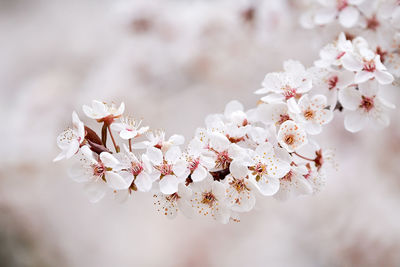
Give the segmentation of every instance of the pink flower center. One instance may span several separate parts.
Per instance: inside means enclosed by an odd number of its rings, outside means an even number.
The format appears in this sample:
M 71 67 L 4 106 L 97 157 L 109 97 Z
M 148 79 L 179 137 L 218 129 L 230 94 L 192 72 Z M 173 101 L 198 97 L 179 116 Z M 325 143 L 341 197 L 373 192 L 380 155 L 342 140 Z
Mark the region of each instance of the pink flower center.
M 358 107 L 365 109 L 368 113 L 374 106 L 374 97 L 370 97 L 362 96 L 362 100 L 360 106 Z
M 104 175 L 106 170 L 104 164 L 101 162 L 100 162 L 97 164 L 92 165 L 93 171 L 93 175 L 99 177 L 97 176 L 102 176 Z
M 195 159 L 189 162 L 189 168 L 192 173 L 193 171 L 198 168 L 200 161 L 199 163 L 199 159 Z
M 291 98 L 296 96 L 296 89 L 291 88 L 290 86 L 286 86 L 286 87 L 282 89 L 284 90 L 283 94 L 286 100 L 290 99 Z
M 239 193 L 240 193 L 245 190 L 250 191 L 250 190 L 246 185 L 244 181 L 244 179 L 238 179 L 234 178 L 229 184 Z
M 337 7 L 338 11 L 341 11 L 348 6 L 348 4 L 347 0 L 337 0 Z
M 141 163 L 137 162 L 132 162 L 131 165 L 131 171 L 133 175 L 134 176 L 136 177 L 138 175 L 143 171 L 143 165 Z
M 221 152 L 217 152 L 216 151 L 217 155 L 216 165 L 218 168 L 221 167 L 224 169 L 228 168 L 230 163 L 232 160 L 229 156 L 227 151 L 223 151 Z
M 378 28 L 380 24 L 376 17 L 376 15 L 371 16 L 373 17 L 367 19 L 367 28 L 374 31 Z
M 336 57 L 337 60 L 344 56 L 346 52 L 340 52 Z
M 338 80 L 338 76 L 334 76 L 332 77 L 328 80 L 329 91 L 330 90 L 331 90 L 335 88 L 337 84 Z
M 211 208 L 213 206 L 217 199 L 216 198 L 212 193 L 213 192 L 204 192 L 202 195 L 203 199 L 202 197 L 201 203 L 207 205 Z
M 290 120 L 290 118 L 288 114 L 280 114 L 280 120 L 278 122 L 279 125 L 283 124 L 285 121 Z
M 366 61 L 364 64 L 363 70 L 369 72 L 374 72 L 376 68 L 375 63 L 373 60 L 369 60 L 371 61 Z
M 293 173 L 294 172 L 290 171 L 281 179 L 284 180 L 289 181 L 289 183 L 292 179 Z
M 159 172 L 160 170 L 161 175 L 164 176 L 173 174 L 172 167 L 172 166 L 166 163 L 163 164 L 158 166 L 155 166 L 155 170 L 156 168 Z

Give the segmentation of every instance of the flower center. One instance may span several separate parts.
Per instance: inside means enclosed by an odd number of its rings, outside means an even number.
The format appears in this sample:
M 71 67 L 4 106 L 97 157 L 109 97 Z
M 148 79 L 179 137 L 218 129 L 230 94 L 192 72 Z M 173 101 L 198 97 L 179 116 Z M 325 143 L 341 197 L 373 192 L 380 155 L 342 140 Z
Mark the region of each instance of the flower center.
M 290 171 L 282 178 L 281 177 L 282 180 L 289 181 L 289 183 L 292 179 L 293 173 L 294 172 Z
M 332 76 L 334 77 L 331 77 L 328 81 L 329 90 L 331 90 L 335 88 L 337 84 L 338 80 L 338 77 L 336 76 Z
M 166 196 L 166 200 L 170 202 L 175 202 L 181 198 L 177 193 L 173 193 L 173 194 Z
M 375 63 L 373 60 L 369 60 L 371 61 L 366 61 L 364 64 L 363 70 L 369 72 L 374 72 L 376 68 Z
M 365 109 L 368 113 L 374 106 L 374 100 L 372 96 L 372 98 L 364 96 L 362 96 L 362 100 L 360 106 L 358 107 Z
M 229 156 L 227 151 L 222 151 L 224 152 L 217 152 L 217 156 L 216 165 L 218 168 L 221 167 L 224 169 L 228 168 L 232 160 Z
M 98 177 L 99 176 L 103 176 L 106 170 L 103 164 L 101 163 L 97 163 L 99 164 L 92 165 L 93 171 L 93 175 Z
M 304 112 L 304 117 L 308 120 L 314 119 L 313 118 L 315 114 L 315 112 L 313 110 L 309 109 Z
M 189 163 L 189 168 L 192 173 L 198 166 L 200 162 L 199 163 L 199 159 L 193 159 L 195 160 L 191 160 Z
M 132 162 L 131 165 L 131 171 L 133 175 L 133 176 L 137 176 L 138 175 L 143 171 L 143 167 L 141 163 L 137 162 Z
M 161 176 L 164 176 L 173 174 L 172 170 L 172 166 L 166 163 L 163 164 L 158 166 L 155 166 L 155 170 L 156 169 L 161 172 Z
M 291 88 L 290 86 L 286 85 L 282 90 L 284 91 L 283 94 L 286 100 L 290 99 L 291 98 L 296 96 L 296 89 Z
M 201 201 L 201 203 L 207 205 L 211 208 L 214 204 L 217 199 L 216 198 L 212 193 L 213 192 L 203 192 L 202 197 L 204 198 Z
M 377 27 L 378 28 L 380 24 L 376 17 L 376 15 L 371 16 L 373 17 L 367 19 L 367 28 L 371 30 L 376 31 Z
M 240 193 L 245 190 L 248 190 L 249 192 L 249 188 L 245 185 L 244 180 L 245 179 L 238 179 L 234 178 L 229 184 L 239 193 Z
M 348 4 L 347 0 L 337 0 L 337 7 L 338 11 L 341 11 L 348 6 Z
M 284 123 L 285 121 L 290 120 L 290 118 L 288 114 L 280 114 L 280 116 L 279 114 L 280 118 L 278 122 L 278 125 L 280 125 Z
M 291 135 L 286 135 L 284 139 L 284 142 L 289 145 L 292 145 L 295 141 L 294 135 L 290 134 Z

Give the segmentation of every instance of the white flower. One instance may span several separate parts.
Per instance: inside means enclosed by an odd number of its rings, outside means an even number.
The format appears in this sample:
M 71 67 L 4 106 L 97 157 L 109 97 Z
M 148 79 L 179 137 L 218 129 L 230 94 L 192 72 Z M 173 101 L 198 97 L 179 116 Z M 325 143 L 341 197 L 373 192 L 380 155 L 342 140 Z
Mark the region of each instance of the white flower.
M 273 196 L 277 199 L 281 200 L 285 200 L 291 197 L 306 194 L 312 194 L 313 190 L 311 184 L 307 181 L 306 177 L 309 172 L 306 166 L 301 165 L 299 166 L 292 166 L 290 170 L 283 178 L 279 180 L 280 182 L 280 187 L 278 192 Z
M 292 120 L 292 118 L 294 118 L 293 114 L 288 111 L 288 107 L 286 104 L 282 103 L 273 103 L 267 104 L 263 103 L 263 104 L 258 105 L 257 110 L 258 117 L 260 121 L 268 125 L 269 124 L 273 124 L 277 126 L 278 127 L 286 121 L 288 120 Z
M 246 212 L 250 211 L 255 206 L 256 200 L 254 193 L 254 186 L 251 182 L 247 177 L 247 175 L 240 177 L 234 177 L 233 175 L 229 175 L 225 177 L 224 182 L 226 189 L 226 193 L 227 203 L 230 208 L 234 211 L 239 212 Z M 247 166 L 245 169 L 247 170 Z
M 132 139 L 139 136 L 148 131 L 149 127 L 148 126 L 142 127 L 140 127 L 141 123 L 141 121 L 137 122 L 134 118 L 130 117 L 123 117 L 120 119 L 122 123 L 114 123 L 111 125 L 111 129 L 115 131 L 119 132 L 120 137 L 125 140 Z
M 319 53 L 320 57 L 320 59 L 314 62 L 314 65 L 321 68 L 327 68 L 331 66 L 331 65 L 335 66 L 339 66 L 342 64 L 341 60 L 342 58 L 345 54 L 353 51 L 353 45 L 351 41 L 346 39 L 346 37 L 344 33 L 342 33 L 344 32 L 340 33 L 337 40 L 333 43 L 328 44 L 321 49 Z
M 124 103 L 122 102 L 120 106 L 117 108 L 114 103 L 112 105 L 108 105 L 102 102 L 95 100 L 92 101 L 92 106 L 90 107 L 86 105 L 83 106 L 83 110 L 86 115 L 90 118 L 95 119 L 100 122 L 104 121 L 104 120 L 108 119 L 112 120 L 121 116 L 124 111 L 125 107 Z
M 155 179 L 160 179 L 159 183 L 160 191 L 164 194 L 172 194 L 178 191 L 178 184 L 186 179 L 188 174 L 187 171 L 188 166 L 186 161 L 181 158 L 182 154 L 180 148 L 176 146 L 172 146 L 164 155 L 160 149 L 153 147 L 149 147 L 147 150 L 146 155 L 149 159 L 153 165 L 153 171 Z
M 325 7 L 321 9 L 315 14 L 314 21 L 317 25 L 322 25 L 330 23 L 338 17 L 340 24 L 344 27 L 349 28 L 354 26 L 358 21 L 360 15 L 360 11 L 358 10 L 357 6 L 361 4 L 364 0 L 319 0 L 319 3 Z
M 268 103 L 282 103 L 287 102 L 288 107 L 289 111 L 295 113 L 299 113 L 300 111 L 297 104 L 296 99 L 298 96 L 311 90 L 312 84 L 312 80 L 310 75 L 305 69 L 303 65 L 297 61 L 289 60 L 284 63 L 284 68 L 285 72 L 276 72 L 267 74 L 262 84 L 263 88 L 256 91 L 255 94 L 261 94 L 268 93 L 268 95 L 261 98 L 261 101 Z
M 290 168 L 289 162 L 287 162 L 277 157 L 274 150 L 273 146 L 269 143 L 264 143 L 257 147 L 252 157 L 254 162 L 249 166 L 250 172 L 250 176 L 255 182 L 257 187 L 262 195 L 270 196 L 276 193 L 279 189 L 280 184 L 279 179 L 285 176 L 289 172 Z
M 355 71 L 356 73 L 354 80 L 356 84 L 362 83 L 368 80 L 376 78 L 377 81 L 381 84 L 388 84 L 392 83 L 394 79 L 392 75 L 388 72 L 385 66 L 381 63 L 380 56 L 375 54 L 374 52 L 366 48 L 360 48 L 359 55 L 354 53 L 348 53 L 343 56 L 342 62 L 344 68 L 351 71 Z
M 319 93 L 323 94 L 327 99 L 327 105 L 329 105 L 331 110 L 333 110 L 337 103 L 337 95 L 339 90 L 348 86 L 354 83 L 354 72 L 344 70 L 340 71 L 330 71 L 332 70 L 317 68 L 317 67 L 313 69 L 313 75 L 314 77 L 313 82 L 314 90 Z
M 88 146 L 84 146 L 81 148 L 82 156 L 79 162 L 72 167 L 70 171 L 70 176 L 74 181 L 85 183 L 85 189 L 88 193 L 91 202 L 97 202 L 105 195 L 106 189 L 105 185 L 114 190 L 123 190 L 129 187 L 134 177 L 125 180 L 119 173 L 121 166 L 119 161 L 108 152 L 102 152 L 99 157 L 93 153 Z
M 208 152 L 204 154 L 208 161 L 214 162 L 214 167 L 209 171 L 218 171 L 222 170 L 227 169 L 234 158 L 239 158 L 247 156 L 245 150 L 237 145 L 230 142 L 227 137 L 220 133 L 217 132 L 209 134 Z
M 339 100 L 345 110 L 345 114 L 344 124 L 346 129 L 351 132 L 355 132 L 359 131 L 365 127 L 368 121 L 372 121 L 376 126 L 385 127 L 389 125 L 390 121 L 388 110 L 396 107 L 382 98 L 378 95 L 379 88 L 377 83 L 373 81 L 368 81 L 370 82 L 363 83 L 358 86 L 359 90 L 353 87 L 346 88 L 339 91 Z
M 80 120 L 78 116 L 75 111 L 72 114 L 72 119 L 73 127 L 62 132 L 57 138 L 57 143 L 58 147 L 62 150 L 59 154 L 53 161 L 58 161 L 65 158 L 68 159 L 70 158 L 78 152 L 80 146 L 83 142 L 85 137 L 85 133 L 84 124 Z
M 180 210 L 185 216 L 190 218 L 193 214 L 193 210 L 191 205 L 190 200 L 192 193 L 191 189 L 182 184 L 179 184 L 178 191 L 172 194 L 165 194 L 159 193 L 153 195 L 154 199 L 154 204 L 158 212 L 166 216 L 170 219 L 174 219 Z
M 293 152 L 298 149 L 307 144 L 308 140 L 305 131 L 297 124 L 293 121 L 285 121 L 281 126 L 278 132 L 277 138 L 280 145 L 284 148 L 289 152 Z
M 303 124 L 305 129 L 308 133 L 313 135 L 318 134 L 322 131 L 322 125 L 329 123 L 333 117 L 333 113 L 330 109 L 326 109 L 327 105 L 327 98 L 323 95 L 316 95 L 309 99 L 308 95 L 303 95 L 299 101 L 299 106 L 301 110 L 299 117 Z
M 165 132 L 163 131 L 152 131 L 145 134 L 148 139 L 147 141 L 140 142 L 133 144 L 133 148 L 136 149 L 146 149 L 150 147 L 153 147 L 161 149 L 164 154 L 170 147 L 174 146 L 178 146 L 183 144 L 185 139 L 182 135 L 173 135 L 167 140 L 165 140 Z
M 211 217 L 218 221 L 222 223 L 228 223 L 230 216 L 230 212 L 229 208 L 227 208 L 225 200 L 226 187 L 221 182 L 215 181 L 214 182 L 212 178 L 208 177 L 201 182 L 190 184 L 193 192 L 192 198 L 190 202 L 193 208 L 199 216 L 207 217 Z
M 158 179 L 158 177 L 154 178 L 152 173 L 152 167 L 149 159 L 146 154 L 142 154 L 140 161 L 132 152 L 131 153 L 125 145 L 126 153 L 120 153 L 115 156 L 119 156 L 122 166 L 123 164 L 124 171 L 120 172 L 120 175 L 125 178 L 133 180 L 130 186 L 131 189 L 138 190 L 143 192 L 147 192 L 151 190 L 154 179 Z M 130 178 L 131 175 L 134 178 Z
M 214 168 L 214 163 L 209 157 L 205 157 L 204 154 L 207 151 L 204 146 L 204 143 L 197 138 L 193 138 L 188 145 L 187 151 L 185 154 L 186 160 L 188 163 L 188 167 L 187 171 L 191 178 L 193 182 L 197 182 L 201 181 L 206 178 L 207 175 L 209 175 L 208 169 Z

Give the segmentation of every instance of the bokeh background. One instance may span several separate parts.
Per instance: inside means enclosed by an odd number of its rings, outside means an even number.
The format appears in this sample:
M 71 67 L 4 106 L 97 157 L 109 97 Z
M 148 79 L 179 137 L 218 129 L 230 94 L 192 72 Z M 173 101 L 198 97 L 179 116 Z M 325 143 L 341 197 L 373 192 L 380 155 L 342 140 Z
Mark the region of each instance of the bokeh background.
M 302 1 L 274 0 L 261 1 L 175 0 L 130 1 L 114 0 L 0 0 L 0 112 L 1 116 L 0 139 L 0 266 L 42 267 L 53 266 L 269 266 L 400 266 L 400 118 L 397 111 L 392 112 L 392 126 L 382 131 L 368 129 L 355 135 L 344 131 L 343 118 L 339 113 L 318 139 L 324 147 L 335 148 L 338 170 L 330 170 L 327 188 L 315 197 L 302 197 L 284 202 L 268 198 L 259 199 L 255 210 L 242 216 L 240 223 L 223 225 L 213 222 L 190 220 L 181 216 L 171 221 L 156 213 L 150 194 L 135 194 L 131 200 L 123 204 L 107 199 L 95 205 L 88 202 L 80 184 L 74 183 L 67 175 L 69 162 L 51 163 L 58 152 L 55 142 L 57 134 L 70 125 L 71 110 L 76 110 L 85 121 L 81 106 L 94 99 L 127 103 L 126 112 L 143 119 L 145 125 L 166 130 L 167 134 L 180 133 L 189 139 L 208 113 L 222 112 L 226 103 L 234 99 L 242 101 L 247 108 L 253 107 L 259 98 L 251 93 L 258 88 L 266 72 L 280 70 L 283 61 L 290 58 L 299 60 L 309 67 L 318 56 L 318 50 L 337 33 L 330 31 L 301 29 L 297 20 L 302 9 Z M 399 87 L 386 89 L 390 100 L 400 106 Z

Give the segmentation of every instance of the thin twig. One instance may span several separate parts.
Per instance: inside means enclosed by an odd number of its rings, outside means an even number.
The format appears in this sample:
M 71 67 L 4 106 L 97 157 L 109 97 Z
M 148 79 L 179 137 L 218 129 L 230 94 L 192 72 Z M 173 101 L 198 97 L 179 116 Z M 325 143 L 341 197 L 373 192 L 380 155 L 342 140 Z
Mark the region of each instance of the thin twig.
M 112 133 L 111 130 L 110 126 L 107 127 L 110 134 L 110 136 L 112 140 L 114 147 L 117 153 L 119 152 L 119 148 L 116 143 Z
M 296 152 L 294 152 L 295 155 L 305 160 L 311 161 L 315 161 L 315 159 L 311 159 L 303 156 L 299 154 Z

